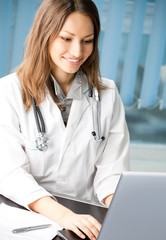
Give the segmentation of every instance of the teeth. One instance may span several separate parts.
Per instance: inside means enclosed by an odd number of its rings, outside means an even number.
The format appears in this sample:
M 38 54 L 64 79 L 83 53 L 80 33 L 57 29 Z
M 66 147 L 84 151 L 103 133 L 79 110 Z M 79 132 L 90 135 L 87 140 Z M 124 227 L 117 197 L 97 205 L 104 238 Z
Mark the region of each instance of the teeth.
M 68 61 L 73 62 L 79 62 L 79 60 L 73 59 L 67 59 Z

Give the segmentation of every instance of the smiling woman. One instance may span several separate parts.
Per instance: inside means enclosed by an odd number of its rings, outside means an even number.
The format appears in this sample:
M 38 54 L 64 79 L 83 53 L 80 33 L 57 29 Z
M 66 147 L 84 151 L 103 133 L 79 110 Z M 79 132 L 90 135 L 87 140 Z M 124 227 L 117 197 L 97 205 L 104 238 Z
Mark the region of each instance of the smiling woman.
M 93 22 L 90 17 L 82 14 L 78 12 L 74 12 L 69 15 L 64 24 L 61 30 L 56 38 L 51 37 L 49 45 L 49 51 L 51 59 L 52 72 L 57 81 L 61 87 L 64 93 L 67 94 L 73 80 L 76 72 L 78 71 L 81 66 L 88 58 L 91 54 L 93 50 L 94 28 Z
M 71 230 L 83 239 L 87 236 L 92 240 L 96 239 L 102 226 L 93 216 L 76 214 L 56 201 L 53 194 L 63 194 L 84 200 L 100 202 L 108 207 L 110 203 L 122 172 L 129 169 L 129 137 L 123 105 L 114 82 L 101 77 L 99 69 L 98 40 L 100 29 L 100 23 L 97 8 L 92 0 L 44 0 L 37 13 L 31 30 L 28 36 L 25 54 L 22 62 L 16 72 L 5 77 L 0 80 L 0 110 L 3 114 L 0 119 L 0 151 L 2 156 L 0 166 L 0 193 L 23 206 L 46 216 L 67 229 Z M 49 141 L 45 145 L 41 142 L 48 137 Z
M 98 43 L 100 28 L 100 22 L 97 9 L 93 1 L 84 0 L 86 1 L 73 0 L 71 1 L 66 0 L 60 1 L 58 0 L 54 1 L 48 0 L 43 2 L 36 15 L 33 26 L 27 38 L 27 46 L 24 58 L 22 63 L 18 69 L 17 73 L 20 79 L 23 90 L 23 101 L 28 111 L 32 104 L 31 95 L 33 95 L 38 106 L 42 102 L 46 94 L 45 85 L 46 81 L 53 99 L 57 103 L 50 85 L 50 71 L 53 71 L 52 56 L 50 56 L 50 45 L 54 46 L 54 41 L 56 42 L 62 32 L 63 28 L 67 34 L 62 36 L 61 40 L 68 42 L 74 38 L 74 43 L 72 49 L 79 51 L 81 51 L 83 45 L 87 45 L 84 59 L 81 59 L 79 66 L 88 76 L 90 87 L 95 85 L 98 90 L 103 89 L 98 77 L 99 75 L 99 64 Z M 85 57 L 89 54 L 89 48 L 91 49 L 91 53 L 87 58 L 84 62 Z M 93 45 L 89 38 L 92 33 Z M 39 93 L 38 89 L 41 89 L 42 94 Z M 77 37 L 73 38 L 76 32 Z M 33 83 L 32 85 L 31 79 L 33 79 Z M 47 71 L 43 71 L 44 68 Z M 80 17 L 81 14 L 81 21 Z

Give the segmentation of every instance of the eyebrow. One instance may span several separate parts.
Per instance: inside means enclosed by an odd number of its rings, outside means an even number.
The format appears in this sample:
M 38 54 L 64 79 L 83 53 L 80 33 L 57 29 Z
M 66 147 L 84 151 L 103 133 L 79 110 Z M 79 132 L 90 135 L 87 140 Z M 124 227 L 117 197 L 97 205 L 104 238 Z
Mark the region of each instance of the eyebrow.
M 67 31 L 60 31 L 66 33 L 67 33 L 73 36 L 74 36 L 76 35 Z M 90 34 L 84 37 L 85 38 L 92 36 L 94 36 L 94 33 L 93 33 L 91 34 Z

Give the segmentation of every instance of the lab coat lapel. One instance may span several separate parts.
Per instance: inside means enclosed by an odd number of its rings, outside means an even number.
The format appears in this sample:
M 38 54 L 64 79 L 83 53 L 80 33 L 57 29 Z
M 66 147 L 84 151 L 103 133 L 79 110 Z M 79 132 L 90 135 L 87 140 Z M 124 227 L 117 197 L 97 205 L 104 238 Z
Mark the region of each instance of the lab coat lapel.
M 64 146 L 62 151 L 62 155 L 61 155 L 62 157 L 64 153 L 75 131 L 81 119 L 82 118 L 85 111 L 88 108 L 89 104 L 89 103 L 85 95 L 83 93 L 83 96 L 81 100 L 73 100 L 73 101 L 70 112 L 67 126 L 66 130 L 66 134 Z

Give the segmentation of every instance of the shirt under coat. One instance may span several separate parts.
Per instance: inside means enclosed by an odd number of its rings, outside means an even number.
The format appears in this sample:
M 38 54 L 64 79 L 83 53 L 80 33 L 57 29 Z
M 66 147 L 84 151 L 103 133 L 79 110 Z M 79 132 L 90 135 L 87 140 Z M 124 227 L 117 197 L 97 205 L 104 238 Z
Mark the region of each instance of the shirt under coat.
M 28 207 L 28 204 L 44 196 L 51 196 L 55 193 L 69 195 L 73 197 L 94 201 L 101 201 L 110 194 L 114 193 L 119 180 L 120 174 L 124 171 L 129 170 L 129 136 L 128 129 L 126 124 L 124 108 L 116 87 L 114 81 L 108 79 L 102 78 L 103 84 L 108 85 L 107 89 L 101 91 L 101 131 L 106 140 L 100 142 L 96 142 L 91 134 L 93 130 L 93 119 L 92 115 L 93 99 L 88 96 L 88 92 L 89 87 L 86 75 L 81 72 L 76 75 L 81 83 L 82 99 L 73 99 L 68 120 L 67 126 L 65 127 L 60 109 L 54 102 L 47 88 L 46 99 L 39 105 L 45 122 L 47 136 L 49 139 L 49 144 L 48 149 L 44 152 L 39 151 L 36 147 L 35 142 L 37 135 L 37 129 L 32 107 L 27 113 L 23 104 L 21 87 L 16 73 L 11 74 L 1 79 L 0 80 L 0 110 L 1 114 L 0 123 L 0 155 L 0 194 L 1 194 L 23 206 Z

